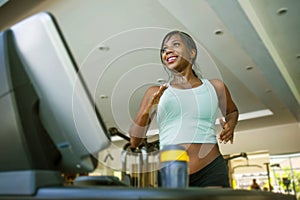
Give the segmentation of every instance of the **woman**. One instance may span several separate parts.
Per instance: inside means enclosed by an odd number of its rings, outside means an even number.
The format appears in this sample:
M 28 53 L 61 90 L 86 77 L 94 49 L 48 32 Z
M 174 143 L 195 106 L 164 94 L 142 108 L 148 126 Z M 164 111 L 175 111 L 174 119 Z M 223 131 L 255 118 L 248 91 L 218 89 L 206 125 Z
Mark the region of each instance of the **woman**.
M 179 31 L 172 31 L 166 35 L 162 42 L 161 51 L 161 61 L 173 76 L 169 84 L 165 84 L 161 86 L 152 86 L 146 92 L 142 100 L 139 111 L 129 132 L 131 139 L 131 147 L 136 148 L 142 141 L 154 115 L 157 114 L 157 120 L 159 131 L 160 148 L 168 144 L 178 144 L 185 147 L 190 158 L 189 167 L 189 185 L 202 187 L 213 186 L 229 187 L 228 174 L 227 166 L 219 150 L 218 141 L 224 143 L 233 142 L 234 130 L 237 123 L 238 115 L 238 110 L 232 99 L 229 91 L 224 83 L 220 79 L 209 80 L 198 77 L 192 68 L 196 59 L 197 53 L 196 45 L 192 38 L 186 33 Z M 223 128 L 217 140 L 215 126 L 218 110 L 219 108 L 226 120 L 219 119 Z

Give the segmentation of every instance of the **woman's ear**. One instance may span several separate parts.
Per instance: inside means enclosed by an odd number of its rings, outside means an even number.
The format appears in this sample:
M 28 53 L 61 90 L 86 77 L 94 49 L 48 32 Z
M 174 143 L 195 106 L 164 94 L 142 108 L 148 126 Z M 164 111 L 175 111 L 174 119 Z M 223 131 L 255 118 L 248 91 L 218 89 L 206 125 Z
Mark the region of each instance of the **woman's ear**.
M 196 50 L 194 49 L 192 49 L 190 53 L 190 57 L 192 61 L 195 57 L 196 55 Z

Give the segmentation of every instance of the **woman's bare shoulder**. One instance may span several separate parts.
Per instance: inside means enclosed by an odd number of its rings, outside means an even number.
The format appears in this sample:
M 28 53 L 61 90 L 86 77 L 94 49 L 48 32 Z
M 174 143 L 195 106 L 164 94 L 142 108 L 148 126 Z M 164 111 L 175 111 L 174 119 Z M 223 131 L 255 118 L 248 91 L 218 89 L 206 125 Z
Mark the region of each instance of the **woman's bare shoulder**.
M 147 89 L 150 90 L 156 90 L 160 88 L 160 86 L 156 85 L 152 85 L 154 86 L 151 86 Z
M 152 96 L 153 94 L 159 90 L 160 86 L 159 86 L 153 85 L 155 86 L 150 86 L 148 89 L 147 88 L 145 93 L 144 96 Z
M 161 86 L 153 85 L 155 86 L 150 86 L 146 91 L 146 93 L 151 92 L 149 93 L 153 93 L 157 91 L 160 87 Z
M 225 85 L 223 81 L 219 79 L 211 79 L 209 80 L 212 85 L 217 89 L 223 89 Z

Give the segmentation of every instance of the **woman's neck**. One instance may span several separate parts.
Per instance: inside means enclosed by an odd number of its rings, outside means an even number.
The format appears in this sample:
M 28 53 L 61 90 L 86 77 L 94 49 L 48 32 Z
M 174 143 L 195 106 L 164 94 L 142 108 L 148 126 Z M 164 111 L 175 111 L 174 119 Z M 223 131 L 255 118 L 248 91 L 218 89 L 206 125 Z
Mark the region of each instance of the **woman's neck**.
M 192 73 L 188 75 L 176 74 L 175 73 L 173 80 L 171 81 L 171 85 L 176 88 L 182 88 L 184 89 L 196 87 L 201 85 L 202 83 L 202 81 Z

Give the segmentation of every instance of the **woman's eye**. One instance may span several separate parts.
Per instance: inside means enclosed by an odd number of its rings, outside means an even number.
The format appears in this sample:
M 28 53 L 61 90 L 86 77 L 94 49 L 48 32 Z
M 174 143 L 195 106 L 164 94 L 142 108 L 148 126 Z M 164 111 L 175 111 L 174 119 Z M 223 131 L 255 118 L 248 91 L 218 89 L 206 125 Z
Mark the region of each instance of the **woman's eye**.
M 173 44 L 175 47 L 181 46 L 179 45 L 181 44 L 177 42 Z

